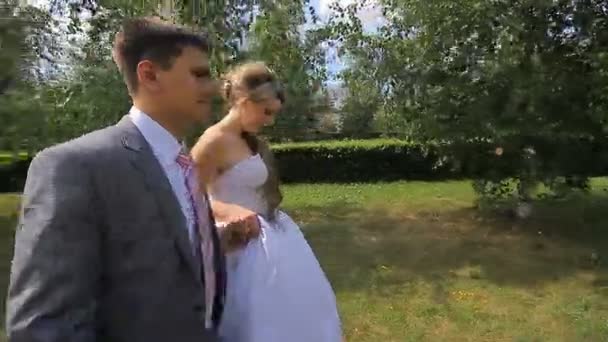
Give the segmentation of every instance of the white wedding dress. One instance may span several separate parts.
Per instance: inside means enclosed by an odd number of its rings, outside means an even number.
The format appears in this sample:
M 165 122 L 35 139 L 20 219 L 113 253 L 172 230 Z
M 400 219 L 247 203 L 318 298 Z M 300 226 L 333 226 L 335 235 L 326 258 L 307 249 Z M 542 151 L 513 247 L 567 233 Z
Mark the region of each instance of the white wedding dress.
M 227 286 L 225 307 L 219 332 L 222 342 L 340 342 L 342 336 L 341 325 L 334 293 L 312 250 L 309 246 L 297 224 L 286 214 L 279 210 L 274 221 L 269 222 L 261 217 L 261 236 L 252 241 L 243 249 L 227 255 Z M 265 213 L 266 204 L 258 189 L 266 181 L 268 173 L 264 163 L 258 154 L 240 162 L 220 176 L 211 187 L 210 198 L 242 206 L 258 213 Z

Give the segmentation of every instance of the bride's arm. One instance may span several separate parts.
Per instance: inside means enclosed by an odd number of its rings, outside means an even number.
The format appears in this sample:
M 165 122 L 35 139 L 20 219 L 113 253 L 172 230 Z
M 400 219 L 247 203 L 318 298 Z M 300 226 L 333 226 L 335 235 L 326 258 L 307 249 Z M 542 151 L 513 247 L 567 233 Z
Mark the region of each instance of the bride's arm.
M 257 215 L 252 211 L 237 205 L 213 199 L 210 204 L 215 220 L 224 224 L 225 228 L 217 230 L 223 240 L 229 236 L 245 242 L 258 236 L 260 228 L 257 219 Z M 222 158 L 224 145 L 221 133 L 207 131 L 201 137 L 192 149 L 191 154 L 196 166 L 199 183 L 207 187 L 215 180 L 223 163 Z
M 191 155 L 197 168 L 197 173 L 199 180 L 199 184 L 203 184 L 208 191 L 210 185 L 215 181 L 221 167 L 225 163 L 222 159 L 225 144 L 221 133 L 214 131 L 206 131 L 200 138 L 191 151 Z M 214 199 L 210 204 L 215 217 L 218 222 L 223 222 L 228 223 L 240 219 L 244 219 L 255 214 L 251 211 L 240 206 Z
M 199 139 L 192 148 L 190 153 L 196 167 L 199 184 L 203 185 L 205 188 L 215 180 L 222 161 L 221 157 L 222 153 L 221 135 L 212 132 L 206 131 Z
M 217 222 L 227 223 L 236 221 L 240 221 L 245 220 L 252 216 L 255 216 L 256 214 L 250 210 L 237 205 L 217 200 L 213 199 L 215 200 L 211 200 L 211 209 Z

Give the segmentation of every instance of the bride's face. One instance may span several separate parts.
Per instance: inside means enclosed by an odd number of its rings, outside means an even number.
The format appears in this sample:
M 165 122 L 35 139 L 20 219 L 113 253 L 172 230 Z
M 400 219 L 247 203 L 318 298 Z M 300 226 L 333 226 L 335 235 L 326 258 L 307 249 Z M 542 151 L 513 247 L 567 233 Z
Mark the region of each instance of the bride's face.
M 272 125 L 278 112 L 282 109 L 282 102 L 276 95 L 272 94 L 272 95 L 264 97 L 255 101 L 251 99 L 245 99 L 241 104 L 241 110 L 239 110 L 242 128 L 244 130 L 251 133 L 258 133 L 263 127 Z

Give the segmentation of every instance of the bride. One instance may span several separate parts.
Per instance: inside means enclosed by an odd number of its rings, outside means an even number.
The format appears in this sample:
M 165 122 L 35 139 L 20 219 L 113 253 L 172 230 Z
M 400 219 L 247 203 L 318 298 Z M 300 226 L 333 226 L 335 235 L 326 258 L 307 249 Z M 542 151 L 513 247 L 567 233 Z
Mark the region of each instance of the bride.
M 227 251 L 227 286 L 223 317 L 218 331 L 223 342 L 340 342 L 342 338 L 341 325 L 334 293 L 314 254 L 297 224 L 278 207 L 282 200 L 277 173 L 269 147 L 255 136 L 261 128 L 272 123 L 284 100 L 284 95 L 273 73 L 262 63 L 248 63 L 239 66 L 225 77 L 223 95 L 230 108 L 229 113 L 218 123 L 206 130 L 192 150 L 202 184 L 206 184 L 212 205 L 231 205 L 240 212 L 234 211 L 233 217 L 217 217 L 219 230 L 225 223 L 248 216 L 256 218 L 259 229 L 259 236 L 248 243 L 244 248 Z

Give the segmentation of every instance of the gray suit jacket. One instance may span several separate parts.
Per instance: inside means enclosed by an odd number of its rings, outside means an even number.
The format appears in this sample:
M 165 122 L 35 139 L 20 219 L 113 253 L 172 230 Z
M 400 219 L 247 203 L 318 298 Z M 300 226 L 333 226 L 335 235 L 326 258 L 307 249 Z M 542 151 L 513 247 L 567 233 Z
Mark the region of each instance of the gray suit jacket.
M 118 124 L 42 151 L 32 161 L 24 190 L 22 211 L 16 237 L 7 304 L 7 332 L 11 342 L 95 342 L 168 342 L 216 342 L 215 332 L 204 329 L 204 290 L 200 261 L 193 258 L 183 215 L 169 182 L 146 141 L 132 122 L 126 116 Z M 225 285 L 224 260 L 215 235 L 218 295 L 215 299 L 214 321 L 218 323 L 222 311 Z

